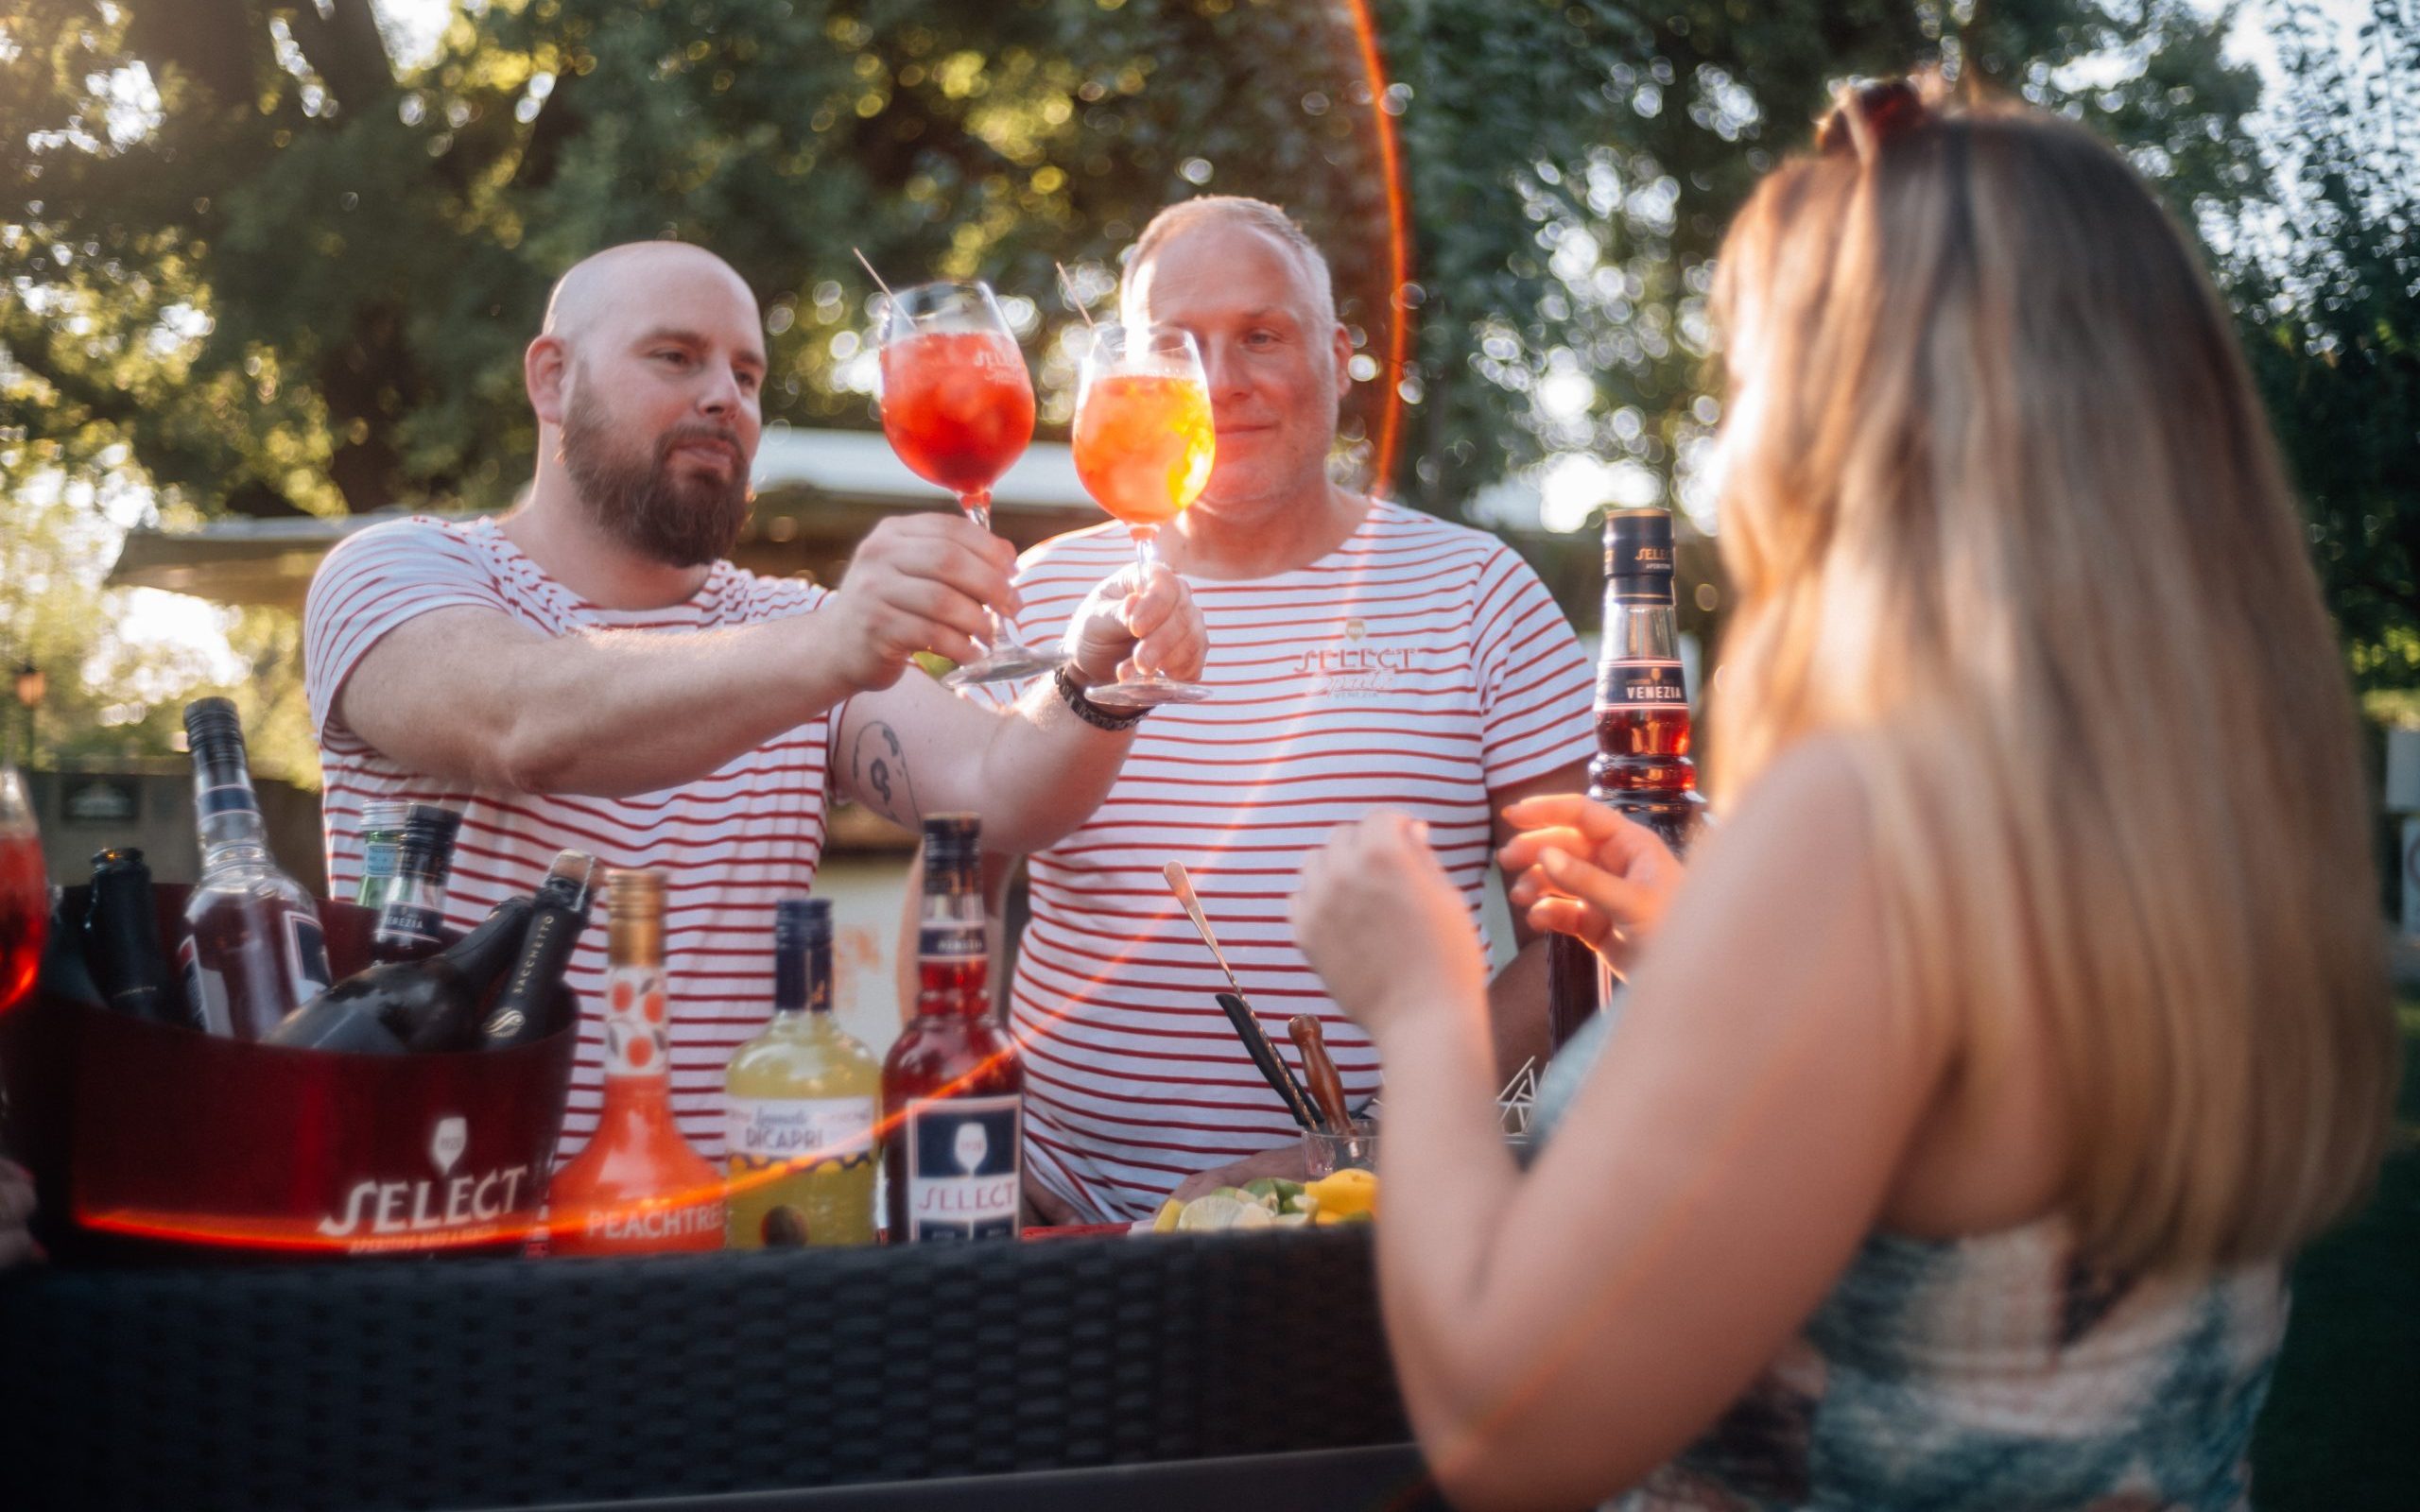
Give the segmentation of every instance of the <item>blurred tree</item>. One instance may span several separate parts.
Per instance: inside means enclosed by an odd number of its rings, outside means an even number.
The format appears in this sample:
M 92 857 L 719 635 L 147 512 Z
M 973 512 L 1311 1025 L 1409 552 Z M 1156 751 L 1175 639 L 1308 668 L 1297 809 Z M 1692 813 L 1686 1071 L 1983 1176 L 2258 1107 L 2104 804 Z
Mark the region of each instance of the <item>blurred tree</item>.
M 2224 267 L 2243 324 L 2246 349 L 2308 507 L 2317 564 L 2358 683 L 2369 690 L 2420 690 L 2420 188 L 2410 164 L 2420 132 L 2411 92 L 2420 85 L 2420 15 L 2392 0 L 2375 0 L 2349 58 L 2326 12 L 2304 2 L 2280 6 L 2273 32 L 2289 83 L 2273 112 L 2283 127 L 2272 148 L 2280 191 L 2276 204 L 2256 204 L 2238 225 Z M 2408 699 L 2375 701 L 2378 709 L 2411 707 Z
M 291 615 L 261 610 L 220 612 L 236 656 L 231 665 L 199 649 L 132 633 L 120 609 L 126 594 L 101 587 L 115 532 L 110 514 L 122 514 L 140 480 L 113 468 L 99 486 L 54 473 L 14 493 L 0 541 L 0 676 L 27 662 L 44 673 L 45 687 L 34 724 L 34 765 L 48 768 L 141 756 L 171 756 L 179 747 L 182 702 L 213 693 L 233 697 L 243 714 L 255 764 L 264 773 L 317 784 L 317 761 L 299 679 L 299 627 Z M 23 760 L 26 723 L 15 700 L 0 691 L 0 760 Z
M 2227 19 L 2177 0 L 1862 0 L 1740 6 L 1726 0 L 1371 0 L 1388 77 L 1363 76 L 1348 0 L 493 0 L 455 14 L 434 58 L 399 65 L 369 0 L 20 0 L 0 26 L 0 163 L 16 201 L 0 209 L 0 487 L 52 471 L 83 477 L 121 445 L 169 502 L 209 513 L 343 512 L 427 500 L 498 507 L 527 472 L 532 440 L 517 360 L 552 277 L 586 250 L 631 237 L 674 234 L 721 250 L 760 291 L 773 339 L 769 421 L 868 425 L 864 284 L 850 246 L 899 277 L 981 274 L 999 284 L 1040 361 L 1046 423 L 1064 421 L 1072 375 L 1050 262 L 1066 260 L 1087 300 L 1104 296 L 1119 252 L 1158 205 L 1204 190 L 1256 194 L 1288 204 L 1333 252 L 1344 315 L 1360 348 L 1347 435 L 1369 436 L 1391 388 L 1408 403 L 1396 490 L 1440 513 L 1464 512 L 1492 482 L 1550 455 L 1593 455 L 1634 500 L 1687 498 L 1688 464 L 1720 412 L 1703 391 L 1707 261 L 1746 186 L 1806 135 L 1833 81 L 1937 59 L 2085 119 L 2122 146 L 2197 228 L 2238 226 L 2271 201 L 2271 176 L 2245 127 L 2257 87 L 2219 50 Z M 2320 549 L 2359 557 L 2386 476 L 2334 433 L 2289 428 L 2298 465 L 2324 507 Z M 1405 305 L 1419 323 L 1409 370 L 1383 371 L 1392 319 L 1379 119 L 1400 130 L 1415 233 Z M 2350 313 L 2287 343 L 2296 386 L 2331 359 L 2352 401 Z M 2392 586 L 2330 566 L 2349 628 L 2394 620 Z M 2265 276 L 2263 338 L 2317 283 L 2238 258 L 2229 272 Z M 2315 223 L 2306 263 L 2334 257 Z

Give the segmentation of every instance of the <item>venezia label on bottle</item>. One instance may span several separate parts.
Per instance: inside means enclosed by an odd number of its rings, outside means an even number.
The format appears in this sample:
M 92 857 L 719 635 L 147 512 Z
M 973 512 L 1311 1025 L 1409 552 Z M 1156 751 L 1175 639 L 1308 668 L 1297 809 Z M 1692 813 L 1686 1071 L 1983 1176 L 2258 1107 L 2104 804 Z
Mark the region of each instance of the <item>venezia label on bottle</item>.
M 662 1076 L 667 1074 L 669 1006 L 664 971 L 659 965 L 621 965 L 609 969 L 606 989 L 604 1073 L 609 1076 Z
M 726 1143 L 732 1175 L 788 1166 L 804 1172 L 861 1167 L 873 1161 L 873 1128 L 875 1116 L 874 1099 L 870 1096 L 832 1098 L 753 1098 L 734 1096 L 727 1099 Z
M 1602 680 L 1597 708 L 1599 713 L 1611 709 L 1651 709 L 1687 705 L 1687 695 L 1683 665 L 1678 660 L 1626 660 L 1606 663 L 1600 674 Z
M 894 1242 L 953 1242 L 1015 1237 L 1021 1172 L 1021 1096 L 909 1099 L 905 1115 L 905 1142 L 908 1159 L 907 1207 L 908 1233 L 892 1235 Z
M 433 947 L 441 943 L 442 918 L 439 910 L 413 905 L 389 902 L 385 908 L 379 922 L 379 933 L 393 939 Z
M 917 953 L 919 959 L 959 960 L 982 958 L 987 955 L 984 927 L 979 919 L 976 921 L 927 922 L 920 925 Z

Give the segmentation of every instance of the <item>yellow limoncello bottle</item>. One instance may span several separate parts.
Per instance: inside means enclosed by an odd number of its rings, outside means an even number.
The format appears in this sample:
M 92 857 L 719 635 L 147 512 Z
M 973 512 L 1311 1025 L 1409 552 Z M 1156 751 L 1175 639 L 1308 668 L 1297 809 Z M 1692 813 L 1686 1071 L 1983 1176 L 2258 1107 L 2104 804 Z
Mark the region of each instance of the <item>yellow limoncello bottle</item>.
M 774 1005 L 767 1028 L 735 1054 L 726 1073 L 728 1205 L 728 1246 L 736 1248 L 866 1244 L 874 1240 L 875 1113 L 880 1083 L 880 1062 L 838 1024 L 832 1013 L 832 920 L 827 900 L 783 900 L 776 904 Z

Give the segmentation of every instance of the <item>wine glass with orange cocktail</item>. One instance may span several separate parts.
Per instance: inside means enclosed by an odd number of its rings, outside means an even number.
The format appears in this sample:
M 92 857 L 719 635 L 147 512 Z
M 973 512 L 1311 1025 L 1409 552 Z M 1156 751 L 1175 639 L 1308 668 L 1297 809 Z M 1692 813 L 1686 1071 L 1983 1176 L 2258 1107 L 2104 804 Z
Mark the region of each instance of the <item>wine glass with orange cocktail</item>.
M 1210 476 L 1215 447 L 1212 413 L 1202 362 L 1192 337 L 1184 331 L 1105 323 L 1095 327 L 1093 344 L 1080 368 L 1073 451 L 1080 480 L 1107 512 L 1127 524 L 1137 548 L 1138 585 L 1157 560 L 1154 541 L 1159 526 L 1172 521 L 1199 497 Z M 1137 706 L 1197 701 L 1209 696 L 1208 687 L 1131 665 L 1115 683 L 1098 690 L 1104 701 Z
M 919 476 L 951 491 L 973 523 L 990 530 L 991 488 L 1028 448 L 1035 424 L 1035 399 L 1024 358 L 989 286 L 978 283 L 936 283 L 909 288 L 883 299 L 875 326 L 881 376 L 880 409 L 884 431 L 897 455 Z M 989 613 L 986 654 L 956 668 L 942 680 L 955 687 L 1027 677 L 1056 665 L 1056 656 L 1010 641 L 996 617 Z

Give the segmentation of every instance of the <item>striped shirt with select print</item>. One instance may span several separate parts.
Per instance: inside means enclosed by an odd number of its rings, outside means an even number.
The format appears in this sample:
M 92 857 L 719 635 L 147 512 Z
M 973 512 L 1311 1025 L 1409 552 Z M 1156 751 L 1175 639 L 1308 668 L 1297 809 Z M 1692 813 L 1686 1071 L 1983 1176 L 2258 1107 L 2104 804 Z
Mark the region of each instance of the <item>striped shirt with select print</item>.
M 361 815 L 366 802 L 387 799 L 438 803 L 462 813 L 445 921 L 468 929 L 506 896 L 532 890 L 560 849 L 586 850 L 610 867 L 656 868 L 666 873 L 667 973 L 672 999 L 671 1102 L 687 1141 L 709 1160 L 722 1156 L 722 1076 L 733 1050 L 760 1030 L 770 1009 L 774 902 L 809 890 L 824 841 L 830 735 L 839 709 L 793 729 L 698 780 L 674 788 L 618 799 L 532 795 L 510 789 L 450 785 L 400 766 L 354 734 L 337 713 L 337 696 L 370 647 L 411 617 L 460 605 L 496 611 L 549 637 L 607 628 L 682 633 L 810 613 L 828 595 L 805 582 L 763 577 L 717 560 L 692 599 L 661 609 L 618 612 L 592 605 L 545 574 L 487 518 L 466 523 L 417 518 L 369 527 L 339 543 L 315 576 L 305 610 L 306 686 L 323 766 L 328 877 L 334 896 L 351 897 L 362 874 Z M 601 1100 L 600 1019 L 584 1013 L 559 1159 L 570 1159 L 594 1132 Z M 587 1005 L 601 1001 L 607 937 L 600 912 L 573 955 L 566 977 Z
M 1207 916 L 1271 1038 L 1290 1059 L 1287 1018 L 1318 1014 L 1352 1102 L 1376 1091 L 1378 1064 L 1370 1040 L 1337 1010 L 1292 940 L 1286 910 L 1304 862 L 1335 825 L 1388 806 L 1427 820 L 1438 858 L 1463 891 L 1477 928 L 1492 850 L 1490 793 L 1583 761 L 1591 751 L 1592 675 L 1568 624 L 1531 570 L 1495 538 L 1379 500 L 1349 539 L 1308 567 L 1254 581 L 1187 579 L 1208 627 L 1207 701 L 1162 707 L 1146 718 L 1112 794 L 1078 832 L 1028 859 L 1031 912 L 1011 987 L 1010 1016 L 1028 1069 L 1028 1169 L 1047 1188 L 1095 1218 L 1143 1217 L 1187 1176 L 1290 1142 L 1295 1127 L 1249 1061 L 1213 995 L 1225 983 L 1165 884 L 1163 865 L 1176 858 L 1190 870 Z M 1019 631 L 1028 644 L 1054 644 L 1090 588 L 1133 559 L 1125 527 L 1109 524 L 1043 542 L 1021 558 Z

